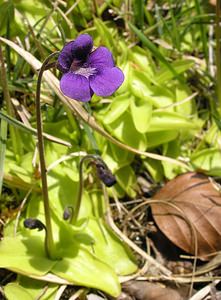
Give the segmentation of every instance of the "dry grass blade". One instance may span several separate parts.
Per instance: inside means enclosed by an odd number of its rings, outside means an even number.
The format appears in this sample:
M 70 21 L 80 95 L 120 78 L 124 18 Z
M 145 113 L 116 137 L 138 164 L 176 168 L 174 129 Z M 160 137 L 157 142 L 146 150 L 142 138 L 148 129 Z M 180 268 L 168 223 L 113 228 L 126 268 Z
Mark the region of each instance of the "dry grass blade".
M 16 237 L 18 226 L 20 217 L 23 209 L 33 189 L 31 188 L 27 193 L 24 198 L 20 205 L 15 221 L 14 228 L 14 236 Z
M 68 300 L 73 300 L 82 298 L 80 296 L 85 293 L 85 289 L 83 288 L 81 289 L 80 289 L 75 293 L 73 293 L 75 294 L 71 296 Z
M 218 253 L 213 259 L 201 267 L 199 267 L 196 273 L 198 274 L 196 275 L 200 274 L 204 274 L 209 272 L 215 269 L 219 266 L 221 265 L 221 253 Z
M 193 264 L 193 268 L 192 273 L 188 274 L 191 276 L 191 282 L 189 293 L 189 295 L 192 295 L 193 286 L 194 280 L 194 278 L 196 274 L 196 264 L 198 245 L 197 236 L 196 231 L 192 224 L 188 218 L 182 210 L 176 204 L 168 202 L 164 200 L 161 200 L 149 199 L 139 204 L 130 211 L 128 215 L 124 221 L 126 223 L 130 217 L 132 217 L 133 214 L 136 210 L 140 210 L 142 206 L 151 205 L 151 207 L 155 205 L 162 205 L 170 208 L 176 211 L 176 216 L 182 217 L 181 218 L 186 222 L 187 226 L 189 226 L 191 233 L 193 237 L 193 249 L 195 256 Z
M 221 280 L 216 280 L 211 284 L 210 284 L 199 290 L 196 294 L 192 296 L 189 300 L 202 300 L 210 293 L 211 289 L 211 287 L 217 285 L 220 281 Z M 215 299 L 217 299 L 216 297 Z
M 6 149 L 6 143 L 7 137 L 8 125 L 5 121 L 1 121 L 0 126 L 0 197 L 2 193 L 3 176 L 4 172 L 4 165 Z M 7 107 L 9 102 L 10 104 L 10 96 L 8 88 L 7 79 L 4 61 L 3 56 L 2 48 L 0 42 L 0 79 L 2 86 L 4 98 L 4 99 L 6 102 Z
M 123 241 L 131 248 L 147 261 L 150 265 L 152 265 L 163 274 L 166 276 L 170 276 L 172 272 L 161 264 L 151 256 L 149 255 L 143 250 L 139 247 L 126 236 L 120 230 L 115 224 L 112 217 L 111 213 L 111 209 L 110 209 L 108 196 L 105 188 L 103 185 L 103 192 L 105 199 L 107 210 L 106 218 L 107 222 L 112 229 L 121 239 Z M 140 271 L 138 271 L 138 274 L 132 275 L 128 277 L 129 276 L 121 276 L 120 281 L 120 282 L 124 282 L 136 277 L 140 275 Z
M 43 76 L 45 80 L 50 87 L 57 95 L 63 103 L 67 106 L 81 118 L 85 122 L 91 127 L 111 142 L 123 149 L 127 150 L 134 153 L 148 157 L 154 159 L 168 162 L 174 164 L 178 165 L 188 170 L 189 168 L 187 165 L 177 160 L 164 156 L 139 150 L 122 143 L 114 138 L 108 133 L 96 122 L 94 118 L 87 113 L 80 103 L 69 98 L 63 95 L 59 87 L 59 81 L 50 71 L 46 71 Z M 13 49 L 29 63 L 35 71 L 40 70 L 42 63 L 38 60 L 30 53 L 21 48 L 13 42 L 4 38 L 0 37 L 0 40 L 9 46 Z
M 9 186 L 12 187 L 17 188 L 22 190 L 27 191 L 32 188 L 34 192 L 40 193 L 41 191 L 40 187 L 38 187 L 35 183 L 35 182 L 32 183 L 26 182 L 21 179 L 17 176 L 16 175 L 6 174 L 5 172 L 4 177 L 4 183 Z
M 69 280 L 66 280 L 55 275 L 51 273 L 47 273 L 46 275 L 40 276 L 33 276 L 35 275 L 31 276 L 31 275 L 28 277 L 35 279 L 48 282 L 55 283 L 62 285 L 73 285 L 73 283 L 68 281 Z
M 11 124 L 17 128 L 32 134 L 37 135 L 37 130 L 29 125 L 26 125 L 23 123 L 14 118 L 12 118 L 6 114 L 0 111 L 0 119 L 4 120 L 5 121 L 10 124 Z M 59 138 L 58 138 L 46 133 L 43 133 L 43 137 L 51 141 L 52 142 L 56 143 L 69 147 L 71 147 L 71 145 L 70 143 Z
M 55 296 L 54 300 L 60 300 L 63 293 L 67 286 L 68 285 L 61 285 L 58 290 Z
M 136 278 L 136 280 L 143 281 L 155 282 L 159 282 L 161 281 L 165 282 L 165 280 L 172 283 L 179 284 L 188 284 L 193 282 L 194 283 L 206 283 L 211 282 L 215 280 L 221 280 L 221 276 L 195 276 L 197 273 L 197 271 L 194 275 L 195 277 L 193 278 L 187 277 L 183 275 L 182 276 L 178 275 L 168 276 L 163 275 L 151 276 L 140 276 Z M 123 282 L 122 280 L 121 282 Z
M 27 126 L 31 127 L 30 122 L 29 124 L 29 120 L 31 116 L 31 115 L 25 107 L 24 105 L 20 104 L 20 103 L 17 99 L 13 98 L 11 98 L 12 103 L 14 107 L 22 122 Z

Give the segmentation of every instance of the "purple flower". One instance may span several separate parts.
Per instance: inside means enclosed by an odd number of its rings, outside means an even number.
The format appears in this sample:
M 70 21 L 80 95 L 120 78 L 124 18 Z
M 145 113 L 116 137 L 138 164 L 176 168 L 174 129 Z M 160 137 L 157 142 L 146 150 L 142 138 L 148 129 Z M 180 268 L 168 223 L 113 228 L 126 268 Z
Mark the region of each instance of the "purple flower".
M 63 73 L 60 83 L 60 88 L 64 95 L 77 100 L 85 102 L 89 101 L 94 93 L 104 97 L 109 96 L 115 92 L 124 81 L 124 76 L 122 71 L 115 66 L 112 54 L 106 47 L 98 47 L 96 50 L 92 51 L 93 45 L 93 41 L 90 35 L 86 34 L 81 34 L 77 39 L 66 44 L 60 53 L 58 60 L 58 67 Z

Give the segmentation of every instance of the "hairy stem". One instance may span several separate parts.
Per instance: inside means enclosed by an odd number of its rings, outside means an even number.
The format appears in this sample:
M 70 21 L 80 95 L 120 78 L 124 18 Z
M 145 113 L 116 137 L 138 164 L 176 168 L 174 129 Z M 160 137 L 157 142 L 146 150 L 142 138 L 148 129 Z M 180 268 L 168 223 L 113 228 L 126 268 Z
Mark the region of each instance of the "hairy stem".
M 44 144 L 42 124 L 41 111 L 40 97 L 41 89 L 41 85 L 43 74 L 46 69 L 48 64 L 51 59 L 58 55 L 59 52 L 55 52 L 48 56 L 44 62 L 43 63 L 39 72 L 37 83 L 36 96 L 36 111 L 37 131 L 37 135 L 39 155 L 40 167 L 41 171 L 42 191 L 44 206 L 45 222 L 47 230 L 46 231 L 45 250 L 48 257 L 52 259 L 55 258 L 53 254 L 54 246 L 54 245 L 51 222 L 50 211 L 47 180 L 47 173 L 45 161 L 44 150 Z
M 83 122 L 83 126 L 86 133 L 90 142 L 94 152 L 95 152 L 95 154 L 99 155 L 100 153 L 94 134 L 91 128 L 88 124 L 89 123 Z M 83 104 L 83 106 L 88 113 L 90 117 L 92 114 L 92 112 L 90 107 L 88 103 L 87 102 Z

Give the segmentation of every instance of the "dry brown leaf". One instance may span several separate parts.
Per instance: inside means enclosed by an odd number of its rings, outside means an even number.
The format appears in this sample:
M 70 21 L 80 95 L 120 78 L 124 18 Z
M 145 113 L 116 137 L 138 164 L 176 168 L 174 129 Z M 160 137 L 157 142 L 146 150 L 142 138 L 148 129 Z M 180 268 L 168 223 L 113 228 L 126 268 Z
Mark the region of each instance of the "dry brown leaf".
M 183 298 L 177 291 L 173 289 L 157 283 L 152 283 L 144 281 L 132 281 L 125 283 L 123 286 L 123 290 L 133 297 L 137 300 L 172 300 L 170 299 L 177 300 L 182 300 Z
M 209 3 L 214 6 L 216 6 L 216 2 L 218 1 L 215 0 L 210 0 Z
M 176 245 L 187 252 L 194 255 L 194 239 L 192 227 L 196 233 L 198 247 L 197 251 L 198 257 L 206 259 L 208 255 L 221 250 L 221 196 L 217 185 L 206 176 L 202 174 L 189 172 L 185 174 L 181 175 L 170 181 L 154 196 L 156 203 L 151 204 L 152 211 L 155 221 L 162 232 Z

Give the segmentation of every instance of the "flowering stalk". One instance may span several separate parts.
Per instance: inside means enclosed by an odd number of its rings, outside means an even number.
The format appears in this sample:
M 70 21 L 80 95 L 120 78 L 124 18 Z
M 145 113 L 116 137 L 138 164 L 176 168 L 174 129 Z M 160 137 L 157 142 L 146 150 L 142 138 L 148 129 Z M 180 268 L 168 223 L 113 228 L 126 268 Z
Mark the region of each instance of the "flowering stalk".
M 30 230 L 37 229 L 39 231 L 45 230 L 45 238 L 44 242 L 45 246 L 45 250 L 48 257 L 49 255 L 47 245 L 47 236 L 48 234 L 46 226 L 39 220 L 34 218 L 29 218 L 24 220 L 24 227 L 30 229 Z
M 89 159 L 94 159 L 94 155 L 86 155 L 80 160 L 79 171 L 79 187 L 77 199 L 76 204 L 74 206 L 73 213 L 70 219 L 70 223 L 76 223 L 77 220 L 79 215 L 80 208 L 81 202 L 83 191 L 83 165 L 84 161 L 88 160 Z
M 83 163 L 87 160 L 92 160 L 97 170 L 97 175 L 102 182 L 108 187 L 111 187 L 114 183 L 115 185 L 116 181 L 115 177 L 108 168 L 106 164 L 104 162 L 98 155 L 88 154 L 81 159 L 79 167 L 79 189 L 78 194 L 77 201 L 74 207 L 72 217 L 71 215 L 70 222 L 75 224 L 77 220 L 79 215 L 80 208 L 83 191 Z
M 85 122 L 83 122 L 83 126 L 89 140 L 91 144 L 92 148 L 96 155 L 97 153 L 97 156 L 100 152 L 98 148 L 98 146 L 94 135 L 92 129 L 91 131 L 91 127 Z M 83 106 L 88 113 L 90 117 L 91 116 L 91 112 L 90 107 L 88 104 L 89 103 L 83 103 Z
M 45 250 L 48 257 L 52 259 L 54 258 L 53 252 L 54 248 L 54 243 L 53 239 L 51 222 L 50 213 L 50 209 L 48 193 L 47 177 L 46 173 L 47 173 L 45 161 L 44 150 L 43 130 L 42 128 L 41 107 L 40 102 L 41 84 L 42 78 L 44 71 L 48 69 L 49 65 L 51 68 L 51 64 L 49 64 L 50 60 L 56 56 L 57 56 L 59 52 L 55 52 L 48 56 L 43 63 L 39 72 L 38 76 L 36 94 L 36 113 L 37 131 L 37 135 L 39 155 L 40 167 L 41 171 L 42 191 L 44 206 L 45 222 L 47 230 L 45 231 L 47 232 L 45 240 Z

